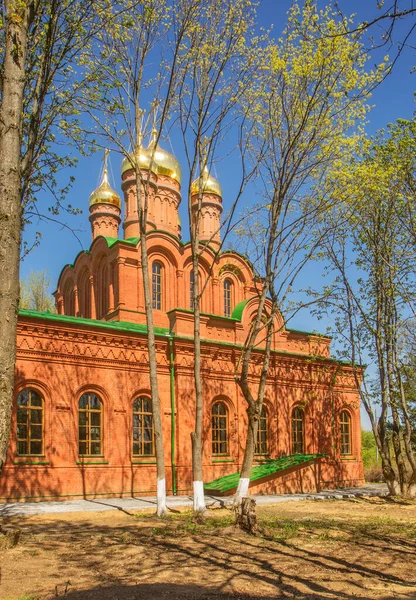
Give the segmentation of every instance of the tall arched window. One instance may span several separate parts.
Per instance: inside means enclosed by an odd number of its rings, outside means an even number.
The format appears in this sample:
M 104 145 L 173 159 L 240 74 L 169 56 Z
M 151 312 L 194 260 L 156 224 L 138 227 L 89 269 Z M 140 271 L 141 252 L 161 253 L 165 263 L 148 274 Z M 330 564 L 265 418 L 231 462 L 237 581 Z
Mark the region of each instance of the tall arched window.
M 212 408 L 212 455 L 227 455 L 229 452 L 229 425 L 228 412 L 227 408 L 223 402 L 215 402 Z
M 154 445 L 154 430 L 151 398 L 144 396 L 135 399 L 133 406 L 133 425 L 132 429 L 133 439 L 133 456 L 154 456 L 155 452 Z
M 224 300 L 224 316 L 229 317 L 231 317 L 232 293 L 232 283 L 230 279 L 225 279 L 223 284 Z
M 17 401 L 17 428 L 16 432 L 17 450 L 17 455 L 43 455 L 43 425 L 44 421 L 43 398 L 38 392 L 32 389 L 25 389 L 19 395 Z
M 255 449 L 255 455 L 264 455 L 268 454 L 268 412 L 265 406 L 263 406 L 261 412 L 258 424 L 257 439 Z
M 80 277 L 78 286 L 79 294 L 80 316 L 84 318 L 91 318 L 91 298 L 90 289 L 89 270 L 85 269 Z
M 193 310 L 194 308 L 194 274 L 193 270 L 191 270 L 190 275 L 190 309 Z
M 340 455 L 349 455 L 352 453 L 351 434 L 351 418 L 349 412 L 345 410 L 340 413 Z
M 302 454 L 304 451 L 304 411 L 299 407 L 295 407 L 292 412 L 292 454 Z
M 74 285 L 72 281 L 68 281 L 65 285 L 64 292 L 64 314 L 67 316 L 75 316 L 75 298 Z
M 84 393 L 79 400 L 79 456 L 96 456 L 102 454 L 102 403 L 99 397 L 93 393 Z
M 102 268 L 100 280 L 100 318 L 102 319 L 106 317 L 108 310 L 109 306 L 108 297 L 109 293 L 108 276 L 108 266 L 103 264 Z
M 161 263 L 155 262 L 152 265 L 152 308 L 158 310 L 162 310 L 162 268 Z

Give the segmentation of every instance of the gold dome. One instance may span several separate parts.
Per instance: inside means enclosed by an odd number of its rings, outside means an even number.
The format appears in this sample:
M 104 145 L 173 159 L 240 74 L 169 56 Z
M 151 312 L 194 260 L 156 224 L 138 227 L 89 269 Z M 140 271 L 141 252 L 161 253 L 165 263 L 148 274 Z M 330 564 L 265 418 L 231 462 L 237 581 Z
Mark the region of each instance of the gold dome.
M 151 140 L 147 148 L 141 150 L 139 160 L 141 169 L 145 170 L 149 170 L 153 153 L 153 158 L 152 171 L 157 174 L 165 175 L 181 183 L 182 171 L 179 163 L 175 157 L 170 153 L 163 149 L 157 144 L 155 149 L 155 147 L 157 136 L 157 132 L 153 130 Z M 132 168 L 131 164 L 128 158 L 125 158 L 122 162 L 121 170 L 122 174 Z
M 146 170 L 150 170 L 151 157 L 151 153 L 149 152 L 149 148 L 142 148 L 140 152 L 139 159 L 139 165 L 141 169 Z M 132 165 L 129 158 L 125 157 L 122 162 L 121 167 L 121 172 L 122 176 L 126 171 L 133 169 Z M 157 173 L 157 169 L 155 164 L 153 164 L 152 172 Z M 131 156 L 132 160 L 134 164 L 134 157 L 132 153 Z
M 89 200 L 89 205 L 90 207 L 97 204 L 109 204 L 115 206 L 121 210 L 121 201 L 120 197 L 111 187 L 108 180 L 108 172 L 106 164 L 105 164 L 102 181 L 99 187 L 91 193 Z
M 202 182 L 202 192 L 205 194 L 215 194 L 221 198 L 222 198 L 222 189 L 220 184 L 218 180 L 211 176 L 206 166 L 205 166 L 203 171 Z M 191 185 L 191 196 L 197 195 L 199 192 L 200 180 L 199 176 Z

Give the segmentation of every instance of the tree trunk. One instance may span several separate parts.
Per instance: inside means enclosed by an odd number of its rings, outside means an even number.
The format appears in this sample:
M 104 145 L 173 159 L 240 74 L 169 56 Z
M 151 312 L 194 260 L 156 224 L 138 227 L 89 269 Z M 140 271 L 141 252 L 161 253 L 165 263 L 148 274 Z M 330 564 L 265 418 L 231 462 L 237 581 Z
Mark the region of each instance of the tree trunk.
M 241 504 L 243 497 L 247 496 L 250 480 L 250 476 L 254 457 L 258 426 L 258 422 L 261 414 L 269 364 L 273 326 L 273 312 L 267 325 L 267 331 L 266 346 L 264 358 L 257 395 L 257 400 L 255 400 L 251 391 L 249 379 L 249 366 L 253 350 L 262 325 L 262 320 L 267 291 L 267 287 L 265 284 L 261 295 L 253 331 L 248 344 L 244 350 L 243 365 L 240 376 L 237 381 L 247 403 L 248 427 L 244 456 L 237 489 L 233 503 L 235 508 Z
M 21 134 L 25 77 L 25 65 L 27 45 L 27 29 L 29 17 L 29 10 L 33 7 L 33 3 L 22 3 L 11 0 L 5 2 L 5 16 L 6 42 L 2 80 L 2 93 L 0 113 L 0 273 L 1 277 L 0 302 L 0 471 L 4 464 L 9 439 L 13 396 L 16 352 L 16 337 L 19 294 L 20 240 L 22 209 L 21 198 Z
M 143 277 L 143 285 L 147 330 L 150 385 L 155 439 L 155 451 L 157 467 L 157 515 L 160 517 L 167 515 L 166 500 L 166 490 L 165 467 L 163 436 L 163 430 L 160 400 L 158 390 L 157 367 L 157 361 L 153 320 L 153 311 L 149 265 L 146 234 L 147 216 L 148 181 L 143 182 L 139 169 L 139 163 L 136 159 L 136 179 L 137 197 L 140 231 L 141 265 Z M 147 189 L 142 194 L 142 183 Z
M 203 394 L 201 376 L 201 350 L 200 327 L 200 297 L 198 267 L 198 257 L 196 253 L 193 253 L 193 266 L 194 280 L 193 284 L 194 298 L 194 373 L 195 395 L 195 428 L 191 435 L 192 445 L 193 492 L 193 508 L 196 513 L 204 513 L 206 509 L 203 484 L 202 459 L 202 437 L 203 415 Z
M 193 503 L 193 510 L 198 514 L 203 514 L 206 510 L 203 482 L 202 456 L 203 444 L 202 439 L 203 421 L 204 399 L 203 395 L 201 371 L 201 335 L 200 328 L 201 294 L 199 278 L 199 251 L 200 239 L 199 232 L 201 216 L 202 200 L 202 193 L 200 189 L 199 193 L 197 210 L 193 215 L 191 190 L 188 191 L 188 212 L 190 223 L 190 232 L 191 242 L 193 279 L 192 286 L 194 321 L 194 374 L 195 396 L 195 425 L 194 430 L 191 434 L 192 448 Z M 203 170 L 201 169 L 200 180 L 202 183 L 202 174 Z M 200 137 L 198 141 L 200 145 Z

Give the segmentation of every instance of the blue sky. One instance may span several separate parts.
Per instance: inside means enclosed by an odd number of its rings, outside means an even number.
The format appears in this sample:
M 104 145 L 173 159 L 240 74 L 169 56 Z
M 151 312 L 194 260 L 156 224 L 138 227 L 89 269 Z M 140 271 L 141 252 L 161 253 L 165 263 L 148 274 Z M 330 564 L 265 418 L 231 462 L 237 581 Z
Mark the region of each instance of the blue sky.
M 80 250 L 88 248 L 91 240 L 90 228 L 88 218 L 88 199 L 91 191 L 98 185 L 103 156 L 96 154 L 87 158 L 81 158 L 79 165 L 72 173 L 77 178 L 69 197 L 70 204 L 83 210 L 83 214 L 75 216 L 61 215 L 62 219 L 68 228 L 50 222 L 46 223 L 35 219 L 24 235 L 29 241 L 34 231 L 41 231 L 43 237 L 40 245 L 29 254 L 22 263 L 21 274 L 24 279 L 31 270 L 49 269 L 53 289 L 63 265 L 72 262 Z M 416 63 L 415 50 L 407 48 L 390 76 L 376 89 L 370 102 L 374 107 L 370 113 L 367 130 L 370 134 L 399 118 L 410 118 L 414 110 L 414 83 L 416 74 L 411 75 L 411 70 Z M 259 24 L 268 27 L 273 23 L 275 32 L 280 31 L 284 25 L 290 0 L 262 0 L 259 10 Z M 340 0 L 339 5 L 342 10 L 357 14 L 358 21 L 367 20 L 376 14 L 375 8 L 376 0 Z M 232 180 L 227 169 L 223 174 L 220 162 L 215 168 L 216 174 L 223 186 L 225 207 L 227 203 L 227 196 L 232 198 Z M 113 154 L 111 161 L 111 177 L 113 185 L 121 195 L 119 171 L 121 158 Z M 308 314 L 299 314 L 293 325 L 303 329 L 313 328 Z M 409 19 L 400 24 L 396 33 L 398 41 L 409 26 Z M 374 63 L 390 50 L 386 47 L 374 55 Z M 186 223 L 186 207 L 182 206 L 180 210 L 183 222 Z M 48 205 L 47 196 L 38 198 L 44 207 Z M 382 30 L 377 27 L 371 31 L 376 38 Z M 171 141 L 165 141 L 161 144 L 169 150 L 171 146 Z M 64 173 L 61 181 L 70 174 Z M 416 45 L 415 38 L 412 43 Z M 180 160 L 180 154 L 176 152 Z
M 79 166 L 72 172 L 76 180 L 69 197 L 70 204 L 83 210 L 83 214 L 75 216 L 61 215 L 62 219 L 68 228 L 51 222 L 47 223 L 35 220 L 25 233 L 25 237 L 30 240 L 34 231 L 41 231 L 43 237 L 40 245 L 27 256 L 22 263 L 21 274 L 24 279 L 33 270 L 48 269 L 51 277 L 51 292 L 54 289 L 60 272 L 64 265 L 73 261 L 78 252 L 89 247 L 91 240 L 90 226 L 88 219 L 88 201 L 90 193 L 97 187 L 102 166 L 102 155 L 98 153 L 90 157 L 80 159 Z M 416 75 L 410 73 L 416 62 L 415 51 L 408 46 L 404 51 L 393 72 L 374 92 L 370 102 L 374 107 L 370 113 L 367 130 L 370 134 L 399 118 L 411 118 L 414 111 L 414 83 Z M 267 28 L 273 23 L 275 32 L 280 32 L 285 23 L 287 10 L 291 4 L 290 0 L 262 0 L 259 10 L 259 24 Z M 357 21 L 369 20 L 377 14 L 375 7 L 377 0 L 339 0 L 339 6 L 344 12 L 355 13 Z M 232 198 L 233 184 L 229 169 L 219 163 L 215 166 L 215 173 L 223 187 L 225 208 L 227 204 L 227 197 Z M 299 314 L 291 323 L 292 327 L 309 330 L 323 327 L 314 321 L 306 310 Z M 121 158 L 113 154 L 110 165 L 110 173 L 113 186 L 121 194 L 119 173 Z M 398 42 L 402 38 L 410 25 L 410 18 L 398 25 L 395 35 Z M 392 54 L 397 49 L 385 47 L 373 55 L 372 62 L 376 63 L 386 54 Z M 381 27 L 375 27 L 370 32 L 377 39 L 382 33 Z M 183 224 L 187 222 L 186 208 L 184 204 L 180 209 Z M 48 197 L 39 197 L 40 205 L 48 206 Z M 164 140 L 161 145 L 172 151 L 171 141 Z M 184 226 L 183 237 L 187 239 L 186 226 Z M 416 34 L 411 42 L 416 46 Z M 62 174 L 62 182 L 68 174 Z M 316 276 L 311 267 L 311 276 Z M 181 159 L 180 153 L 176 152 L 178 159 Z

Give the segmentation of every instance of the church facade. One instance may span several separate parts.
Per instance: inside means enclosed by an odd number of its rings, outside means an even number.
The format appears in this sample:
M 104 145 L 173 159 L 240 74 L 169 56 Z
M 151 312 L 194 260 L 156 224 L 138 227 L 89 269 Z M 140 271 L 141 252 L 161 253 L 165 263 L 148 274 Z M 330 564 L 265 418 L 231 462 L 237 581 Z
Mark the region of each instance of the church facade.
M 145 311 L 140 257 L 135 172 L 128 157 L 122 163 L 123 216 L 121 199 L 110 186 L 105 168 L 101 185 L 90 195 L 91 248 L 78 254 L 73 264 L 63 267 L 55 294 L 57 314 L 20 311 L 18 327 L 15 402 L 8 456 L 0 481 L 0 501 L 155 494 L 156 486 L 153 421 L 149 384 Z M 254 492 L 297 492 L 363 483 L 359 397 L 352 368 L 330 357 L 330 337 L 285 328 L 282 318 L 276 322 L 271 361 L 256 448 L 256 464 L 278 457 L 304 454 L 322 456 L 252 486 Z M 161 149 L 154 138 L 141 154 L 140 165 L 148 186 L 149 200 L 147 245 L 150 267 L 168 493 L 188 494 L 192 491 L 191 437 L 194 421 L 192 271 L 190 244 L 182 244 L 179 216 L 181 170 L 174 156 Z M 227 251 L 218 254 L 222 195 L 220 183 L 207 172 L 191 186 L 195 204 L 203 182 L 201 240 L 207 244 L 201 259 L 199 278 L 206 284 L 202 298 L 202 371 L 205 403 L 203 468 L 205 482 L 239 471 L 242 462 L 246 427 L 246 404 L 234 377 L 238 359 L 257 307 L 257 288 L 250 263 L 238 253 Z M 261 347 L 254 354 L 251 370 L 253 385 L 258 379 L 262 363 Z

